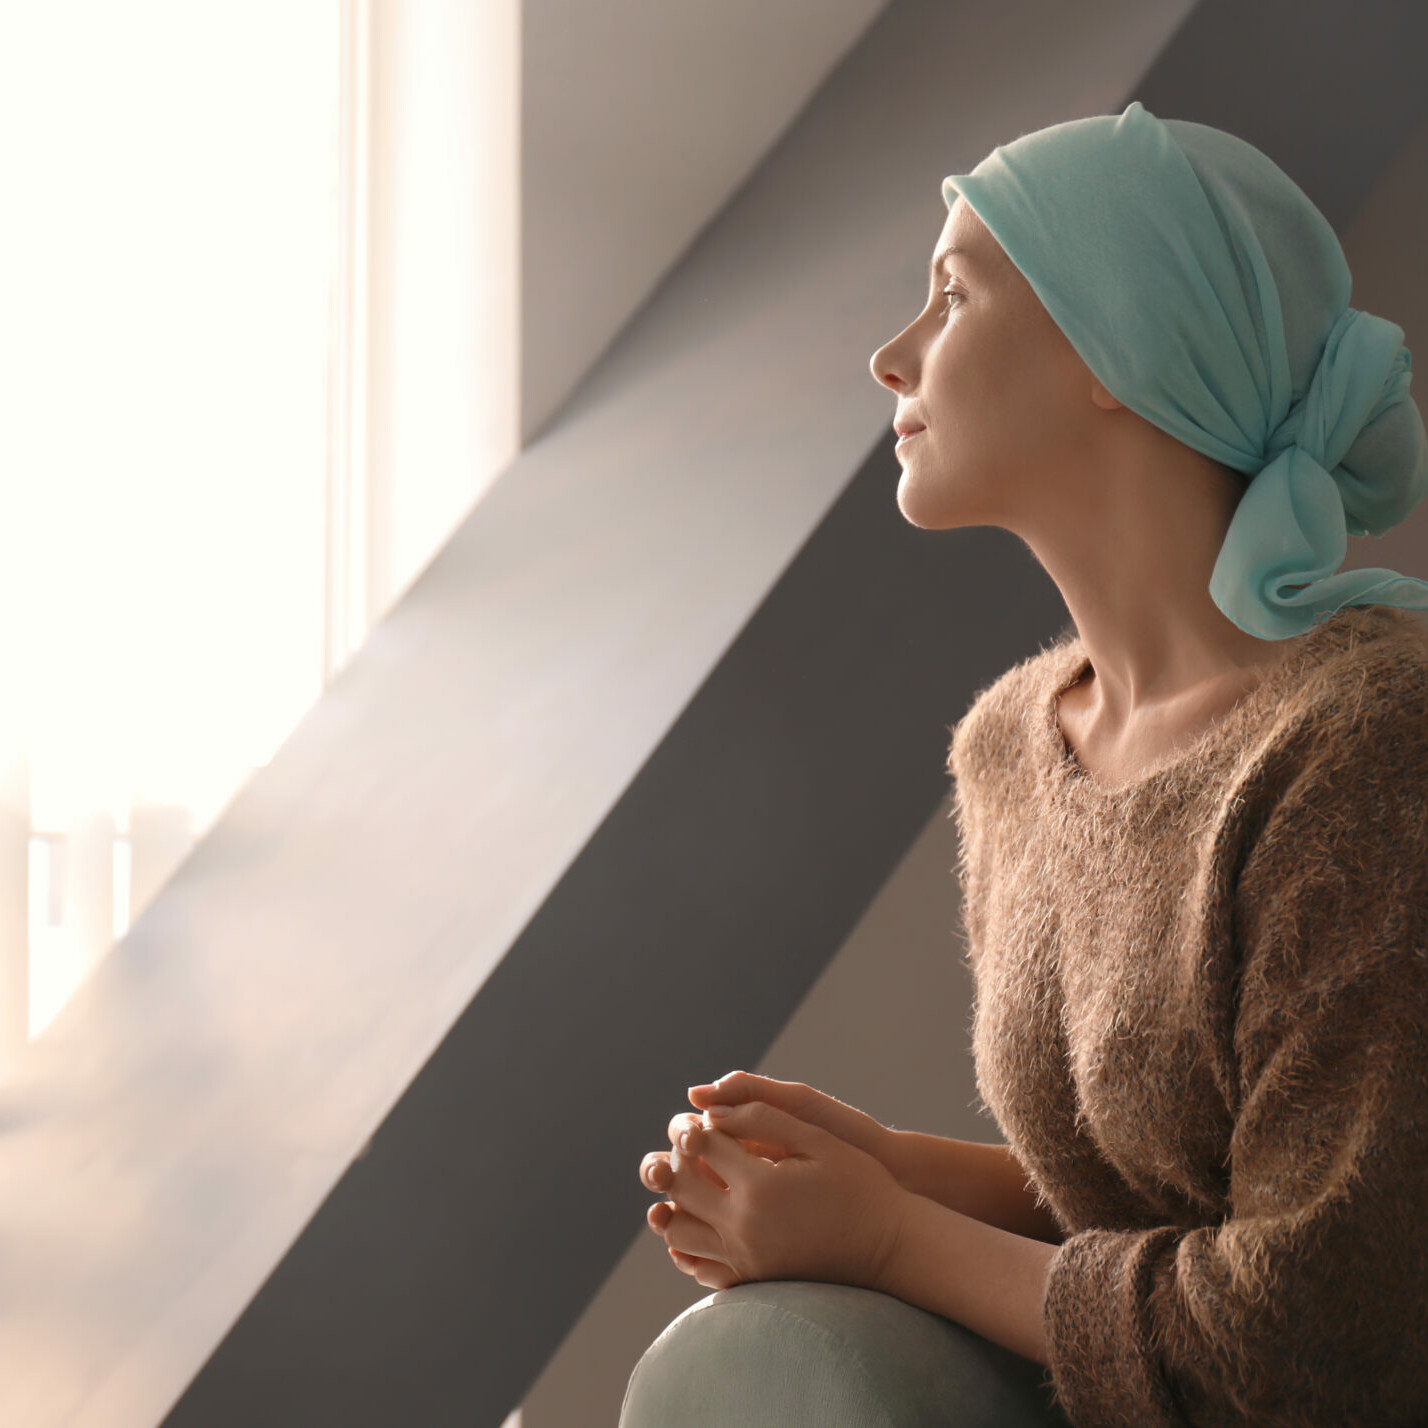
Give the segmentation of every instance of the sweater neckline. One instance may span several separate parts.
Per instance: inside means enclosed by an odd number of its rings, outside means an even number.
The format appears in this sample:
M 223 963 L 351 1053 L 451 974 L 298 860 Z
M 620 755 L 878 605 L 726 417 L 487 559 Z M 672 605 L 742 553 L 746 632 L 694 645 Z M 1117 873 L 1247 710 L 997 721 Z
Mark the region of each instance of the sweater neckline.
M 1213 749 L 1232 746 L 1231 733 L 1296 682 L 1306 668 L 1358 638 L 1375 638 L 1397 628 L 1385 606 L 1346 606 L 1290 641 L 1291 649 L 1246 693 L 1193 740 L 1168 753 L 1135 776 L 1112 785 L 1083 767 L 1067 743 L 1057 715 L 1060 695 L 1083 677 L 1091 665 L 1084 644 L 1074 629 L 1064 637 L 1052 666 L 1049 692 L 1040 703 L 1040 733 L 1054 777 L 1065 786 L 1074 787 L 1106 801 L 1121 801 L 1185 777 L 1187 770 L 1208 766 Z

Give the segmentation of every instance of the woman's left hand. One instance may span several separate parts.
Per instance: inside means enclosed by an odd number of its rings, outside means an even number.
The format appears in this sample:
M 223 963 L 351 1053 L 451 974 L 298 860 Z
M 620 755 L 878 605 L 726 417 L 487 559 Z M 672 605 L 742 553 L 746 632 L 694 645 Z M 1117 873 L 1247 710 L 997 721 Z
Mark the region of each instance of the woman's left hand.
M 707 1112 L 703 1123 L 683 1115 L 669 1126 L 675 1150 L 657 1185 L 668 1200 L 650 1208 L 649 1225 L 664 1237 L 677 1266 L 711 1289 L 725 1288 L 741 1282 L 774 1279 L 820 1280 L 877 1289 L 898 1245 L 909 1196 L 880 1161 L 838 1137 L 764 1102 L 751 1101 L 735 1106 L 722 1118 Z M 754 1154 L 739 1142 L 748 1141 L 774 1158 Z M 722 1184 L 703 1172 L 701 1158 Z

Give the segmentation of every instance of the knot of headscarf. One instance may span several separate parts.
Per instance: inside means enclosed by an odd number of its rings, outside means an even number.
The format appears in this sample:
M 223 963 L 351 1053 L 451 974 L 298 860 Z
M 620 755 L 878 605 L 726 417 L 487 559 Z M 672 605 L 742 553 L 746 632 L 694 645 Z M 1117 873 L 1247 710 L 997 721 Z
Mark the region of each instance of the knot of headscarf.
M 1384 569 L 1356 570 L 1334 574 L 1345 559 L 1348 534 L 1362 535 L 1384 527 L 1387 516 L 1381 492 L 1340 465 L 1362 430 L 1387 406 L 1406 397 L 1412 370 L 1401 327 L 1374 315 L 1347 307 L 1333 323 L 1306 393 L 1293 404 L 1265 443 L 1268 459 L 1241 496 L 1212 573 L 1209 592 L 1223 610 L 1241 605 L 1238 622 L 1263 639 L 1287 638 L 1346 604 L 1396 603 L 1395 595 L 1408 594 L 1408 604 L 1428 605 L 1417 597 L 1423 582 Z
M 1121 403 L 1193 448 L 1251 478 L 1239 501 L 1215 564 L 1208 591 L 1227 618 L 1258 638 L 1284 640 L 1345 605 L 1379 603 L 1428 609 L 1428 583 L 1384 568 L 1336 572 L 1347 552 L 1347 535 L 1379 534 L 1403 519 L 1428 491 L 1428 436 L 1408 394 L 1412 362 L 1399 325 L 1348 306 L 1351 279 L 1337 237 L 1318 209 L 1265 154 L 1232 134 L 1187 121 L 1158 119 L 1136 101 L 1119 116 L 1096 116 L 1037 130 L 993 151 L 969 174 L 944 178 L 941 192 L 949 208 L 959 194 L 980 217 L 1097 378 Z M 1386 413 L 1379 436 L 1355 448 L 1356 441 Z

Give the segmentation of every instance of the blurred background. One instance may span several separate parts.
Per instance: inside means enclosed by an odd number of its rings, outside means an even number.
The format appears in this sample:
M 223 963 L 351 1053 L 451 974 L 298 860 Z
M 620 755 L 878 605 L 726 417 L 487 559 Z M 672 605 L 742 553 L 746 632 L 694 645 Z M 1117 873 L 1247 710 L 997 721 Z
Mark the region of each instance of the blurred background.
M 1275 157 L 1336 225 L 1354 274 L 1353 304 L 1428 334 L 1428 287 L 1416 247 L 1428 213 L 1428 95 L 1416 78 L 1428 17 L 1415 0 L 1090 0 L 728 0 L 659 6 L 652 0 L 196 0 L 0 3 L 0 660 L 0 1222 L 0 1420 L 21 1425 L 292 1423 L 611 1424 L 638 1353 L 702 1288 L 673 1270 L 645 1223 L 636 1169 L 694 1083 L 741 1066 L 817 1085 L 900 1127 L 999 1141 L 972 1079 L 944 755 L 951 730 L 981 686 L 1059 632 L 1066 612 L 1023 546 L 996 529 L 916 533 L 896 513 L 891 396 L 871 381 L 868 357 L 917 313 L 942 218 L 939 180 L 1023 131 L 1129 104 L 1229 128 Z M 1428 513 L 1379 538 L 1351 539 L 1348 561 L 1428 576 Z

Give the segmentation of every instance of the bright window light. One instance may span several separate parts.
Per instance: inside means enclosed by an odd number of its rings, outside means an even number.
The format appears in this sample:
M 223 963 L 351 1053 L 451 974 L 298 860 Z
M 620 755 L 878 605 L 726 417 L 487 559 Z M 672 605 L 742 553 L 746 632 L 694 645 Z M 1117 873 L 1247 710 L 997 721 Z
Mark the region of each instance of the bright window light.
M 339 12 L 337 0 L 251 0 L 240 6 L 176 0 L 48 0 L 0 7 L 0 180 L 7 210 L 0 247 L 0 649 L 7 706 L 0 741 L 29 753 L 35 828 L 58 835 L 76 818 L 107 808 L 120 826 L 132 800 L 191 807 L 197 838 L 254 768 L 262 765 L 321 692 L 329 304 L 332 298 L 338 146 Z M 81 961 L 45 926 L 31 946 L 31 1035 L 70 994 Z

